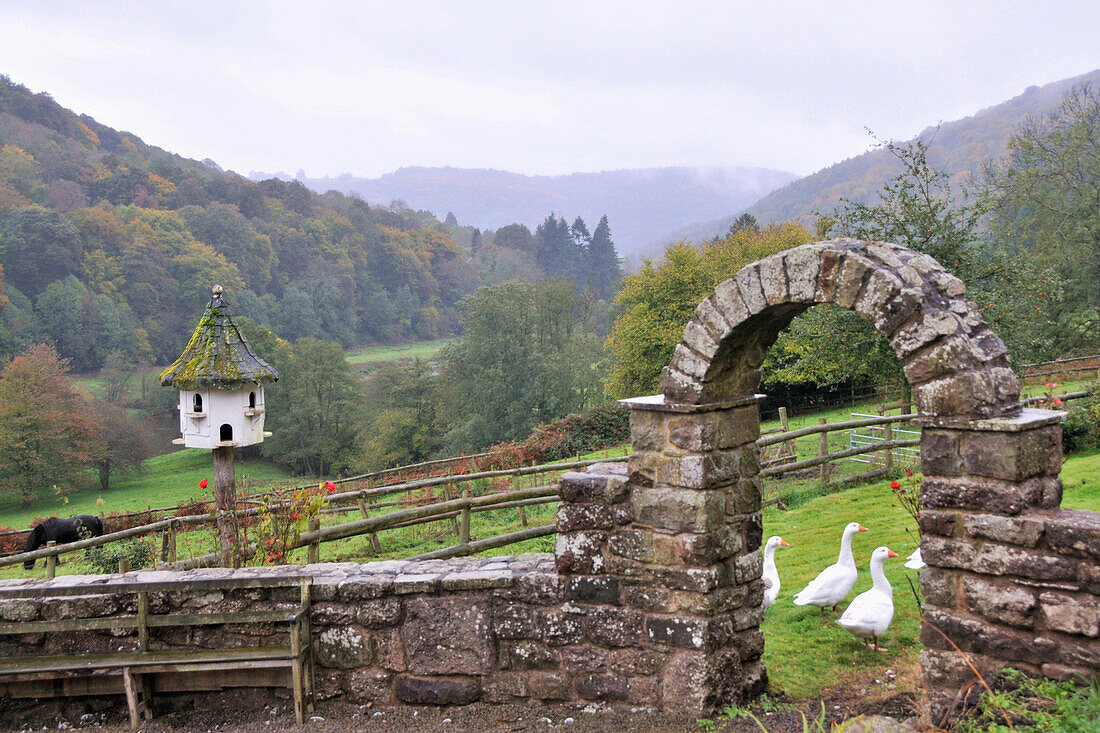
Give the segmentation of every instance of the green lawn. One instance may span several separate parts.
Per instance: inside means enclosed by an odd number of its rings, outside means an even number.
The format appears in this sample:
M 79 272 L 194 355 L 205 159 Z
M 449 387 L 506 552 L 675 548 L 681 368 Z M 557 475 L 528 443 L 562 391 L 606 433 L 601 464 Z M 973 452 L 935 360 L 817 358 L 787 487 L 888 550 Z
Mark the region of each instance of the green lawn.
M 204 478 L 213 483 L 212 457 L 209 450 L 184 449 L 149 459 L 142 474 L 113 480 L 109 491 L 92 490 L 71 495 L 67 504 L 52 496 L 44 497 L 27 508 L 14 504 L 0 505 L 0 525 L 22 528 L 29 527 L 34 518 L 54 515 L 93 514 L 134 511 L 154 507 L 172 506 L 195 498 L 213 499 L 212 488 L 202 491 L 198 483 Z M 239 491 L 255 491 L 261 487 L 294 480 L 284 470 L 266 461 L 237 458 L 234 463 Z
M 422 341 L 399 344 L 369 346 L 345 351 L 347 361 L 352 365 L 360 368 L 381 363 L 412 359 L 418 357 L 425 360 L 433 358 L 444 348 L 455 341 L 454 337 L 427 341 Z

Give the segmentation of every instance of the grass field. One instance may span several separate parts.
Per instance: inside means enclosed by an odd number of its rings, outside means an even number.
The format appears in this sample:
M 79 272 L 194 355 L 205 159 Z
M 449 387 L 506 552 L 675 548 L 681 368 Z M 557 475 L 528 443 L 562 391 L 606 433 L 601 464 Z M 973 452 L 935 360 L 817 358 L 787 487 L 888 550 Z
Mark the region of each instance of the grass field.
M 444 338 L 436 340 L 413 342 L 403 344 L 379 345 L 357 348 L 345 352 L 347 361 L 354 366 L 361 368 L 385 362 L 392 362 L 417 358 L 428 360 L 434 357 L 444 348 L 455 341 L 455 338 Z

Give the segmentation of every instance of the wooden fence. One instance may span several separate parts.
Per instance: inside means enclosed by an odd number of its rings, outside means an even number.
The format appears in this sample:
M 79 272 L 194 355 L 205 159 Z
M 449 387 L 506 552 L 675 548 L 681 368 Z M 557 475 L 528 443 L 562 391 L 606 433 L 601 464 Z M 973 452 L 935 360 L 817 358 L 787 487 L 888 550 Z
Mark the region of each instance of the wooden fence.
M 414 555 L 413 559 L 443 558 L 471 554 L 555 533 L 554 523 L 527 527 L 526 507 L 558 502 L 556 482 L 521 489 L 520 478 L 581 469 L 598 462 L 623 462 L 625 456 L 424 478 L 393 485 L 376 486 L 371 482 L 376 473 L 342 479 L 336 483 L 365 482 L 367 486 L 329 495 L 325 514 L 361 513 L 361 518 L 323 527 L 315 520 L 290 550 L 306 546 L 308 561 L 317 562 L 321 544 L 368 534 L 375 553 L 382 552 L 378 532 L 446 520 L 452 521 L 450 534 L 457 536 L 457 544 Z M 893 427 L 913 420 L 914 414 L 887 415 L 833 423 L 824 422 L 790 431 L 786 411 L 782 410 L 780 432 L 766 430 L 757 441 L 763 455 L 760 476 L 764 478 L 799 475 L 835 485 L 868 480 L 888 474 L 893 467 L 895 450 L 919 445 L 919 439 L 893 439 Z M 0 557 L 0 567 L 46 558 L 48 577 L 53 577 L 58 556 L 158 532 L 161 536 L 158 568 L 183 569 L 215 565 L 219 561 L 217 553 L 182 559 L 177 558 L 177 537 L 181 531 L 216 523 L 216 514 L 171 517 L 97 537 Z M 475 541 L 469 532 L 472 513 L 513 508 L 523 529 Z M 827 434 L 874 426 L 884 428 L 884 439 L 871 444 L 830 451 Z M 834 462 L 869 454 L 879 454 L 878 468 L 830 482 L 828 466 Z M 475 496 L 473 483 L 510 478 L 511 489 Z M 417 505 L 413 493 L 428 490 L 433 501 Z M 253 507 L 237 510 L 238 518 L 256 517 L 260 509 Z M 1083 391 L 1058 395 L 1064 401 L 1087 397 L 1092 393 Z M 808 451 L 797 442 L 809 438 L 813 444 Z M 434 501 L 437 487 L 443 487 L 443 501 Z M 405 498 L 382 502 L 377 500 L 403 494 Z M 1026 400 L 1025 404 L 1047 399 L 1043 397 Z M 770 498 L 765 504 L 777 503 L 778 498 Z

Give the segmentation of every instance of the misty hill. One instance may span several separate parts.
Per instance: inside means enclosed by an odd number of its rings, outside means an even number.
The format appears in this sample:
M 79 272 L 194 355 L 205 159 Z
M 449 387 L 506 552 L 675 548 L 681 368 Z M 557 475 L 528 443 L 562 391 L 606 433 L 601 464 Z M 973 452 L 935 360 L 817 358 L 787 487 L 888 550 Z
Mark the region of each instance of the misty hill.
M 477 169 L 406 167 L 372 180 L 344 174 L 337 177 L 309 178 L 299 173 L 298 180 L 320 193 L 333 189 L 347 194 L 355 193 L 369 202 L 385 204 L 401 199 L 414 209 L 427 209 L 441 219 L 451 211 L 462 224 L 492 230 L 511 223 L 522 223 L 532 229 L 552 211 L 571 220 L 578 215 L 593 223 L 606 213 L 620 254 L 630 256 L 657 234 L 699 219 L 708 219 L 738 212 L 767 193 L 797 178 L 793 173 L 761 168 L 662 168 L 623 170 L 553 176 L 531 176 L 497 170 Z M 267 174 L 252 172 L 253 180 L 272 177 Z
M 1040 116 L 1057 109 L 1068 89 L 1081 84 L 1100 85 L 1100 69 L 1089 73 L 1037 87 L 1033 86 L 1006 102 L 984 109 L 969 117 L 926 128 L 917 136 L 928 144 L 928 159 L 931 164 L 946 171 L 957 181 L 979 174 L 984 163 L 1002 156 L 1008 138 L 1028 116 Z M 876 198 L 884 182 L 901 172 L 901 164 L 885 149 L 876 149 L 833 165 L 775 190 L 747 208 L 761 223 L 809 217 L 814 210 L 826 212 L 833 208 L 842 197 L 865 203 Z M 649 255 L 659 254 L 664 244 L 682 240 L 698 242 L 725 232 L 739 212 L 701 221 L 669 232 L 657 239 L 651 240 L 645 250 Z

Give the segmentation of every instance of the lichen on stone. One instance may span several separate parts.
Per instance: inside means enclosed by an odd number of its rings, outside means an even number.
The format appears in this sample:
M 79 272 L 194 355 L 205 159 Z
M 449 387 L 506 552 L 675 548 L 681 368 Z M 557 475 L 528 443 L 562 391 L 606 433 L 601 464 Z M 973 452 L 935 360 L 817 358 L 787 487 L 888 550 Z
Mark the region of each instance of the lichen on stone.
M 209 387 L 226 390 L 239 389 L 248 384 L 263 384 L 278 381 L 277 371 L 259 357 L 243 337 L 231 316 L 220 287 L 215 286 L 212 297 L 183 353 L 175 362 L 161 373 L 162 386 L 171 386 L 181 389 L 194 389 Z

